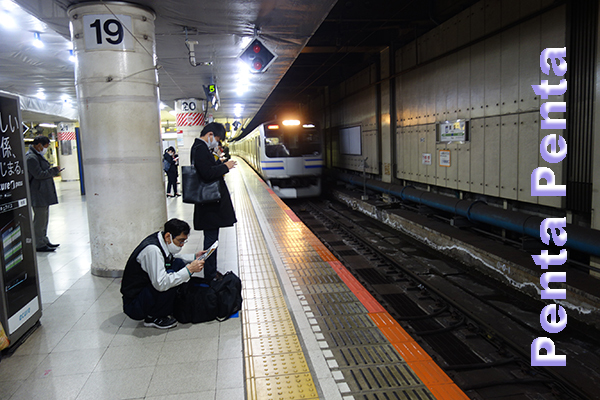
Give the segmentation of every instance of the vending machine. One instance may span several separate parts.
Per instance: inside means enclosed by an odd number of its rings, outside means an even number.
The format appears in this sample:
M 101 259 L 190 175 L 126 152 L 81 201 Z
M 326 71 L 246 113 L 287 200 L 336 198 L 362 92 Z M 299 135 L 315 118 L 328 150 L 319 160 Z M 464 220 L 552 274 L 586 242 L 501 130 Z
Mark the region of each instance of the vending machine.
M 0 93 L 0 262 L 2 270 L 0 274 L 0 321 L 12 345 L 38 322 L 41 316 L 41 302 L 31 214 L 29 200 L 29 186 L 21 124 L 19 97 Z

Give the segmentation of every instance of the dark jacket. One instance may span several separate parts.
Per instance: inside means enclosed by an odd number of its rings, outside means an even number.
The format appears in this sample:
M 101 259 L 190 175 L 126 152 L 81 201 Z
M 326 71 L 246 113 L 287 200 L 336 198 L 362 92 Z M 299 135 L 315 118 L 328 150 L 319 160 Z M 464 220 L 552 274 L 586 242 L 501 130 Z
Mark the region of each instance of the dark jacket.
M 53 177 L 58 175 L 59 171 L 58 167 L 50 167 L 49 161 L 41 155 L 30 145 L 26 155 L 26 159 L 29 177 L 32 207 L 42 207 L 52 205 L 58 203 Z
M 168 174 L 174 174 L 177 176 L 178 173 L 177 168 L 177 163 L 169 153 L 165 151 L 164 155 L 163 156 L 164 160 L 170 164 L 169 170 L 165 171 Z
M 200 204 L 194 204 L 194 230 L 213 230 L 223 227 L 232 226 L 237 221 L 228 189 L 224 179 L 224 175 L 229 172 L 229 168 L 224 164 L 216 160 L 213 154 L 203 140 L 197 138 L 194 143 L 191 150 L 191 162 L 195 167 L 200 179 L 206 182 L 211 182 L 217 180 L 221 181 L 219 185 L 221 195 L 221 199 L 218 203 Z
M 165 270 L 170 267 L 172 256 L 166 254 L 159 241 L 158 236 L 158 231 L 148 236 L 138 245 L 129 258 L 123 273 L 120 290 L 123 296 L 124 303 L 126 304 L 136 298 L 143 289 L 148 286 L 152 286 L 152 283 L 148 274 L 142 269 L 141 265 L 137 260 L 138 255 L 143 249 L 150 245 L 153 245 L 159 248 L 165 260 Z

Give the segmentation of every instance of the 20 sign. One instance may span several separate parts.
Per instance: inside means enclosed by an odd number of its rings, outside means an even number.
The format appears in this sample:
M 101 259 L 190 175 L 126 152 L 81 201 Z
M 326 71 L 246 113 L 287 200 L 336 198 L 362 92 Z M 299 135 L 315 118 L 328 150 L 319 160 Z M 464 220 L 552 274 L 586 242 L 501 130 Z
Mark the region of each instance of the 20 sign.
M 133 29 L 131 17 L 126 15 L 84 15 L 83 19 L 85 50 L 133 50 Z

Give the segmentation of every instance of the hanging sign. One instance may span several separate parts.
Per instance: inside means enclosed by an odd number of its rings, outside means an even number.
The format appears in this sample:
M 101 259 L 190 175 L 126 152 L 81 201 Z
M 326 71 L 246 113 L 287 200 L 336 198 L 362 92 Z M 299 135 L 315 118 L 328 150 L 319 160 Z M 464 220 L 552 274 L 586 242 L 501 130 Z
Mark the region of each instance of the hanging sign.
M 198 105 L 201 104 L 201 100 L 193 98 L 189 99 L 183 99 L 175 101 L 176 122 L 177 127 L 190 126 L 201 126 L 205 124 L 205 117 L 203 112 L 199 109 Z

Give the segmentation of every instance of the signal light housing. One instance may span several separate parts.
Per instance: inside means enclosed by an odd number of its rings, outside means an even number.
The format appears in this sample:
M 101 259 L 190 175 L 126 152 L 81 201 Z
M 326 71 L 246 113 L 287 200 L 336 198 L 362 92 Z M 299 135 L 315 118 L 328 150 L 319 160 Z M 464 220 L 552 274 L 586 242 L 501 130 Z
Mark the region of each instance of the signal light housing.
M 256 73 L 261 73 L 266 71 L 269 66 L 273 63 L 277 56 L 271 51 L 258 39 L 254 39 L 246 49 L 242 53 L 239 57 L 241 60 L 249 66 L 251 72 Z

